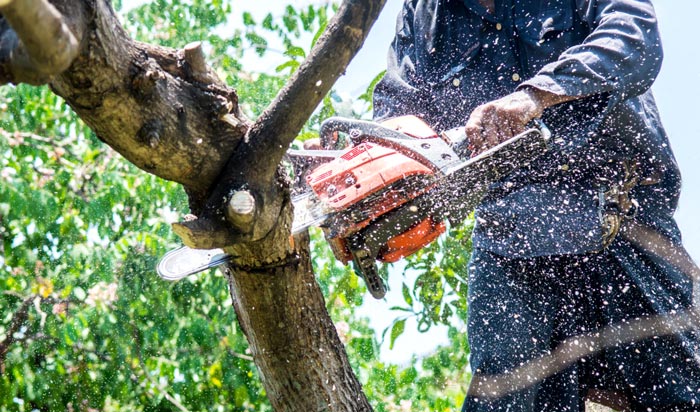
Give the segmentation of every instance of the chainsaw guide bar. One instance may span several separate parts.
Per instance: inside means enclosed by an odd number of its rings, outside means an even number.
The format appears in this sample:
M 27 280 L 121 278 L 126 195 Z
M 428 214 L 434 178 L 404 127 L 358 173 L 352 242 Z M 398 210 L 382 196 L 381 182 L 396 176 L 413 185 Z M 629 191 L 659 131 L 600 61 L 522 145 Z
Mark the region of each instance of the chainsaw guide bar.
M 217 266 L 226 262 L 233 257 L 227 254 L 221 249 L 194 249 L 184 246 L 167 252 L 159 262 L 156 269 L 160 277 L 166 280 L 173 281 L 198 273 Z

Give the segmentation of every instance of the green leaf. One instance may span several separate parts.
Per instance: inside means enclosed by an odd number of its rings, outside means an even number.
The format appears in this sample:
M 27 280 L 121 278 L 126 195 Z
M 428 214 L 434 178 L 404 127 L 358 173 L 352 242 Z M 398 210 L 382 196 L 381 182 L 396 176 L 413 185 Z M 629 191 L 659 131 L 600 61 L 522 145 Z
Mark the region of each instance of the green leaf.
M 73 293 L 77 300 L 79 301 L 83 301 L 86 297 L 87 296 L 85 290 L 78 286 L 73 289 Z
M 274 29 L 273 22 L 273 18 L 271 13 L 268 13 L 265 17 L 262 22 L 262 27 L 268 30 L 272 30 Z
M 306 53 L 304 49 L 300 47 L 296 46 L 292 46 L 286 50 L 285 54 L 291 57 L 297 57 L 304 58 L 306 57 Z
M 249 26 L 253 26 L 255 25 L 255 21 L 251 13 L 247 12 L 244 12 L 242 16 L 243 21 L 244 25 Z
M 402 319 L 395 322 L 392 327 L 390 335 L 390 346 L 389 344 L 390 349 L 393 349 L 394 344 L 397 338 L 403 333 L 405 329 L 406 319 Z
M 371 338 L 357 338 L 353 339 L 353 343 L 357 351 L 362 359 L 367 362 L 374 360 L 375 356 L 374 344 Z
M 245 34 L 245 37 L 251 44 L 255 49 L 257 54 L 261 56 L 265 53 L 268 44 L 266 40 L 261 36 L 253 32 L 249 32 Z
M 294 60 L 290 60 L 276 67 L 276 72 L 281 72 L 285 70 L 286 69 L 290 69 L 290 74 L 296 70 L 300 65 L 300 63 Z
M 306 12 L 301 11 L 300 17 L 303 27 L 305 31 L 309 31 L 316 16 L 316 12 L 315 8 L 311 5 L 309 5 Z
M 441 314 L 441 321 L 446 324 L 449 323 L 450 319 L 453 314 L 453 311 L 450 305 L 445 305 Z
M 285 13 L 283 17 L 283 22 L 288 32 L 296 34 L 298 30 L 297 16 L 297 12 L 294 8 L 290 5 L 285 9 Z
M 404 300 L 408 305 L 412 307 L 413 305 L 413 299 L 409 288 L 405 283 L 402 283 L 402 292 Z
M 72 323 L 68 323 L 65 330 L 64 335 L 64 341 L 68 346 L 72 346 L 79 339 L 78 336 L 77 332 L 74 325 Z

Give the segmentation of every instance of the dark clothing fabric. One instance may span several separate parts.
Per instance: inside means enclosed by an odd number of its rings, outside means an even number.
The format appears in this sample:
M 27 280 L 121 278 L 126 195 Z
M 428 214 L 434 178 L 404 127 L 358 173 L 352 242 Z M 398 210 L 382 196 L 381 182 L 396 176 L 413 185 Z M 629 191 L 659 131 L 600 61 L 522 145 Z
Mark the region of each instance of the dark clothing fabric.
M 596 331 L 605 326 L 660 313 L 669 313 L 691 304 L 690 281 L 686 276 L 668 268 L 667 264 L 650 259 L 642 252 L 623 240 L 618 240 L 604 252 L 584 255 L 566 255 L 519 259 L 511 259 L 483 250 L 475 250 L 471 264 L 468 326 L 471 351 L 470 365 L 474 374 L 497 375 L 521 366 L 530 359 L 549 354 L 567 338 Z M 613 347 L 577 362 L 553 376 L 531 386 L 498 399 L 468 397 L 462 411 L 584 411 L 584 396 L 591 389 L 617 392 L 629 398 L 634 411 L 657 411 L 672 404 L 687 405 L 679 410 L 700 411 L 700 372 L 695 355 L 698 351 L 696 334 L 690 333 L 669 337 L 661 337 Z
M 645 175 L 663 175 L 665 184 L 654 188 L 664 200 L 660 209 L 643 204 L 641 217 L 678 240 L 679 234 L 672 217 L 677 201 L 680 176 L 649 87 L 658 73 L 662 58 L 662 51 L 653 9 L 649 1 L 627 0 L 584 1 L 564 0 L 496 0 L 496 15 L 489 15 L 477 0 L 414 0 L 406 2 L 389 55 L 387 72 L 375 90 L 374 108 L 376 119 L 406 114 L 418 115 L 439 130 L 462 126 L 474 108 L 524 87 L 535 87 L 558 94 L 589 97 L 548 110 L 543 118 L 558 136 L 550 153 L 496 185 L 478 210 L 474 239 L 475 246 L 509 256 L 528 257 L 567 253 L 584 253 L 603 249 L 597 196 L 607 183 L 619 180 L 620 171 L 610 167 L 626 157 L 642 160 Z
M 623 161 L 637 161 L 648 184 L 635 186 L 630 195 L 639 203 L 636 221 L 655 230 L 680 245 L 680 234 L 673 218 L 680 187 L 680 175 L 650 90 L 661 64 L 662 50 L 654 11 L 650 0 L 496 0 L 493 15 L 476 0 L 406 0 L 389 54 L 387 72 L 374 91 L 375 118 L 380 119 L 409 114 L 418 115 L 438 130 L 464 125 L 475 107 L 528 86 L 580 99 L 548 109 L 542 117 L 557 137 L 550 152 L 493 185 L 475 213 L 473 270 L 470 274 L 470 307 L 469 330 L 473 368 L 500 373 L 551 348 L 568 336 L 645 314 L 663 314 L 689 306 L 692 286 L 685 275 L 618 238 L 604 251 L 601 194 L 623 179 Z M 675 337 L 607 351 L 602 358 L 611 374 L 605 379 L 617 382 L 641 405 L 680 404 L 700 401 L 700 370 L 695 336 Z M 467 399 L 464 410 L 552 410 L 573 411 L 581 409 L 579 392 L 596 380 L 586 378 L 580 363 L 522 393 L 490 404 Z M 614 303 L 601 306 L 601 291 L 609 292 Z M 530 315 L 513 320 L 523 307 Z M 640 348 L 646 349 L 643 356 L 633 354 Z

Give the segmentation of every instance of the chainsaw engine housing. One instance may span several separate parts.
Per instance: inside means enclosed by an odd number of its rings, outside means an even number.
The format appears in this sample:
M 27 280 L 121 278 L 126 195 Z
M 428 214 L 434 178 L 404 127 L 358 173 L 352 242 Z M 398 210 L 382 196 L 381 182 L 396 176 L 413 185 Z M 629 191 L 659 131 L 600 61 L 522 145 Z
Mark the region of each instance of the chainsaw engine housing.
M 306 182 L 320 200 L 333 210 L 333 218 L 323 226 L 326 237 L 336 258 L 345 263 L 352 261 L 358 266 L 356 252 L 352 246 L 358 240 L 348 241 L 363 229 L 390 211 L 397 211 L 403 205 L 424 193 L 434 186 L 438 169 L 436 165 L 425 161 L 426 155 L 398 149 L 387 145 L 366 141 L 346 148 L 344 153 L 333 160 L 319 166 L 306 176 Z M 427 216 L 405 230 L 374 246 L 366 261 L 394 262 L 419 250 L 434 240 L 446 230 L 443 221 L 435 221 L 432 216 Z M 402 139 L 418 140 L 423 139 L 439 140 L 438 135 L 417 117 L 409 116 L 403 118 L 392 119 L 387 125 L 403 134 Z M 415 130 L 411 135 L 406 130 Z

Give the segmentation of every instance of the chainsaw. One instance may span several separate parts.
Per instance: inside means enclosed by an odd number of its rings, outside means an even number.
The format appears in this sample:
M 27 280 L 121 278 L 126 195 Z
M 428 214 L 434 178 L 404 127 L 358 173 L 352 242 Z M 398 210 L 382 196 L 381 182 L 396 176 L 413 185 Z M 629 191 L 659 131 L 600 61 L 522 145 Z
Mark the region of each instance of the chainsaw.
M 286 155 L 292 166 L 292 197 L 294 208 L 292 235 L 314 226 L 321 227 L 335 257 L 345 264 L 352 264 L 356 274 L 363 278 L 372 296 L 380 300 L 388 289 L 379 274 L 377 262 L 392 263 L 412 254 L 429 244 L 446 231 L 446 221 L 452 225 L 460 223 L 475 209 L 492 183 L 543 154 L 549 147 L 550 131 L 541 123 L 482 153 L 472 157 L 463 127 L 437 133 L 416 116 L 401 116 L 380 123 L 334 117 L 322 123 L 319 134 L 321 150 L 289 150 Z M 157 270 L 162 279 L 177 280 L 227 262 L 230 258 L 222 249 L 204 250 L 182 247 L 167 253 L 158 264 Z

